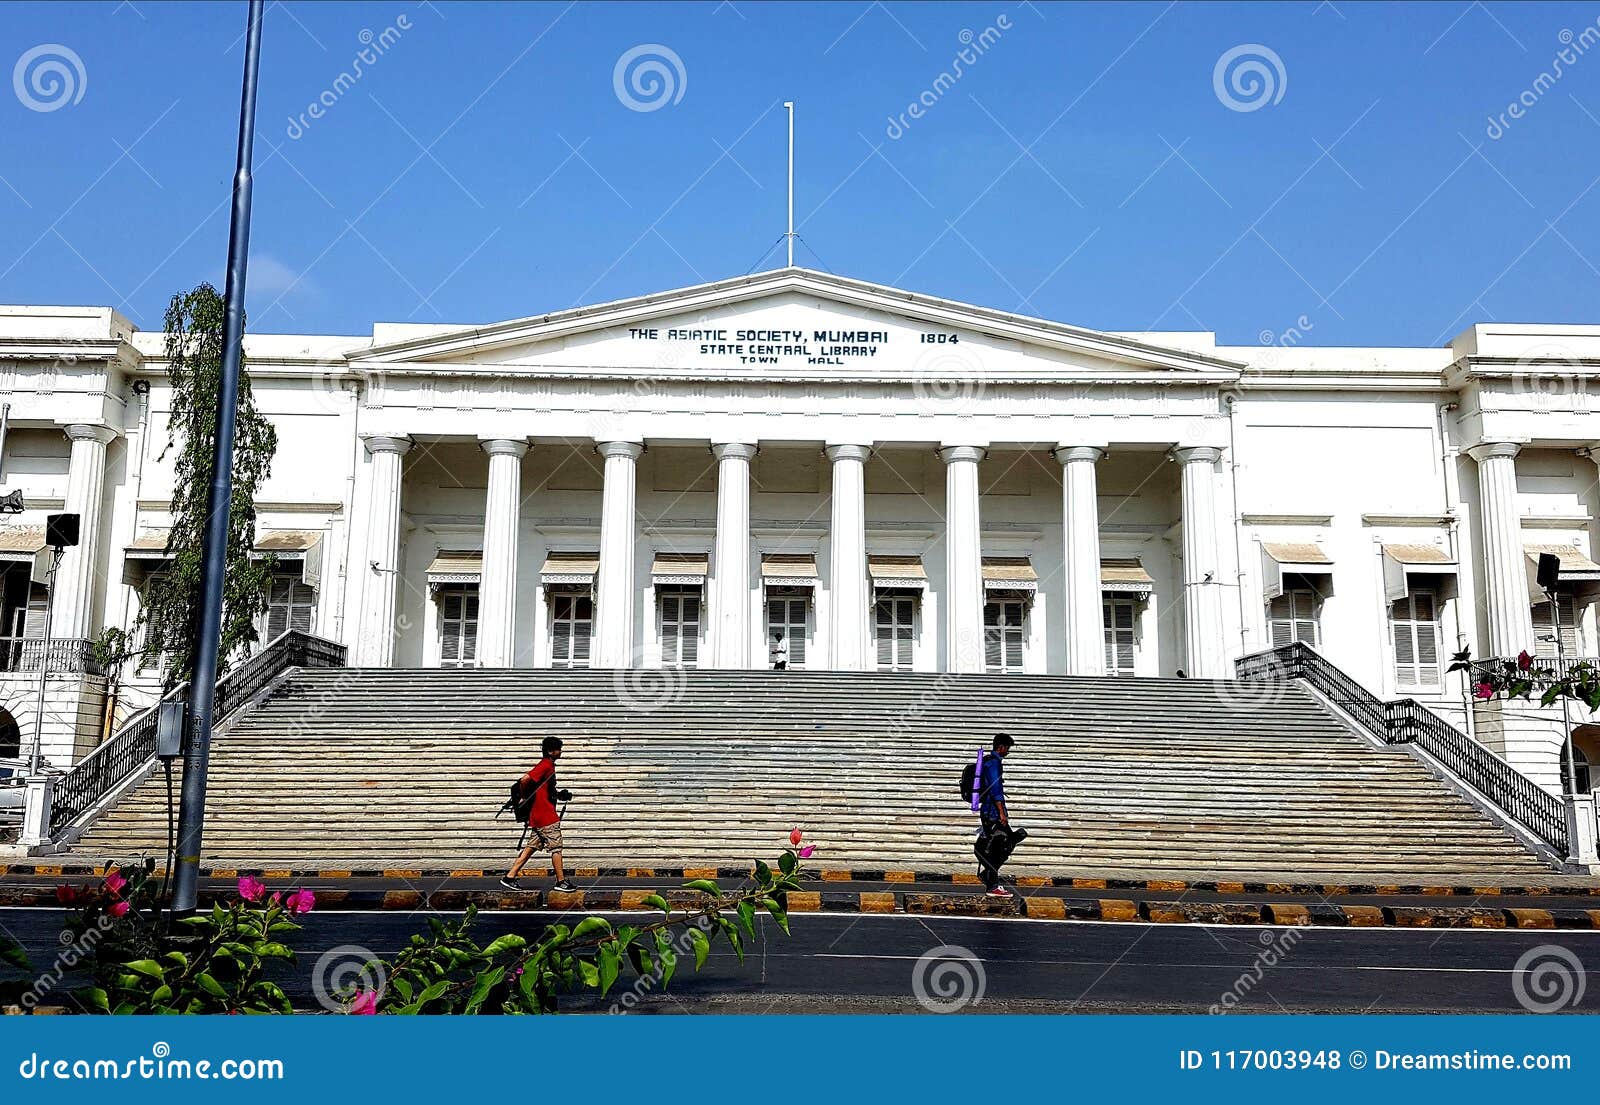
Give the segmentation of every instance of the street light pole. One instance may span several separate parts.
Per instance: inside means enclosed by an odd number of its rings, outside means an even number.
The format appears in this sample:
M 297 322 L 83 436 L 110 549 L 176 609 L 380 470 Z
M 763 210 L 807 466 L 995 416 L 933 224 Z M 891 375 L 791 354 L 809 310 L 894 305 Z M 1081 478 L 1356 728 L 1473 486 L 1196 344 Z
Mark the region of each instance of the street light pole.
M 225 324 L 212 470 L 202 548 L 201 597 L 195 665 L 191 680 L 191 714 L 180 803 L 172 910 L 177 915 L 192 913 L 196 906 L 209 752 L 220 645 L 224 578 L 232 496 L 232 470 L 241 369 L 245 293 L 252 192 L 251 176 L 261 34 L 264 0 L 250 0 L 225 289 Z

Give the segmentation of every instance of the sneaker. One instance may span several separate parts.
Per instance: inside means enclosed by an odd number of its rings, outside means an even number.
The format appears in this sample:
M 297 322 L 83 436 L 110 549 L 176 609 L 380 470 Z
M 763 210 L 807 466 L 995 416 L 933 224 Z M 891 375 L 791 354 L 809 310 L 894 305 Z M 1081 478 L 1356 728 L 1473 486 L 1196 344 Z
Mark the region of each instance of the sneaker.
M 509 877 L 502 877 L 499 881 L 500 886 L 513 891 L 521 891 L 522 887 L 513 879 Z
M 985 896 L 996 898 L 1012 898 L 1014 893 L 1002 885 L 997 885 L 987 891 Z
M 551 892 L 570 893 L 574 893 L 578 889 L 568 880 L 564 879 L 551 886 Z

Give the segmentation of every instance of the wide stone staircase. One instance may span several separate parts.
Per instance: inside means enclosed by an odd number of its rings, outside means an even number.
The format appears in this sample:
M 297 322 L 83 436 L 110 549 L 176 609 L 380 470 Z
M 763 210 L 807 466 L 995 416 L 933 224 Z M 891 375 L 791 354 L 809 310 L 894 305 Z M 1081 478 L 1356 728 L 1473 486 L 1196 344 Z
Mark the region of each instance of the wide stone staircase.
M 1013 859 L 1014 874 L 1382 882 L 1526 880 L 1550 873 L 1542 861 L 1403 750 L 1376 747 L 1352 731 L 1299 683 L 796 672 L 301 669 L 293 671 L 217 733 L 211 762 L 204 862 L 219 868 L 419 869 L 502 868 L 513 854 L 519 827 L 493 817 L 511 782 L 538 759 L 539 739 L 552 733 L 567 740 L 559 778 L 575 795 L 564 822 L 567 861 L 575 867 L 737 866 L 776 855 L 792 825 L 805 828 L 819 868 L 947 872 L 973 869 L 974 817 L 956 792 L 960 768 L 1000 729 L 1018 740 L 1005 770 L 1013 821 L 1032 833 Z M 163 855 L 166 836 L 165 788 L 158 772 L 106 814 L 78 844 L 79 856 Z

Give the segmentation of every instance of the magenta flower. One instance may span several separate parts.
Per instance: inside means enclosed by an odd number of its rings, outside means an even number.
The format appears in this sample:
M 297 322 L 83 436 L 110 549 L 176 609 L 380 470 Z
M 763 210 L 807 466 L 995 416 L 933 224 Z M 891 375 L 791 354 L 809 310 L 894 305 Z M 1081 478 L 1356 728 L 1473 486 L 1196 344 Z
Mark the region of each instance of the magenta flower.
M 1475 698 L 1486 700 L 1493 698 L 1495 693 L 1492 684 L 1485 682 L 1478 682 L 1473 689 L 1473 694 Z
M 109 911 L 113 917 L 124 917 L 130 910 L 130 903 L 125 900 L 118 900 L 109 907 Z
M 78 892 L 76 888 L 67 884 L 62 884 L 55 887 L 55 896 L 58 902 L 63 905 L 69 905 L 75 903 L 78 897 Z
M 809 859 L 815 852 L 815 845 L 808 845 L 798 850 L 797 855 L 799 859 Z
M 362 1015 L 376 1015 L 379 993 L 373 990 L 363 990 L 354 997 L 348 1010 L 349 1014 Z
M 1520 671 L 1526 672 L 1531 669 L 1533 657 L 1527 650 L 1522 650 L 1517 657 L 1517 665 Z
M 248 902 L 258 902 L 266 892 L 266 884 L 250 876 L 240 877 L 238 884 L 238 892 L 242 899 Z
M 113 893 L 117 892 L 127 885 L 127 880 L 121 875 L 119 871 L 113 870 L 106 875 L 104 885 L 107 890 Z
M 308 913 L 315 907 L 315 895 L 310 889 L 300 889 L 290 894 L 284 901 L 285 907 L 289 913 L 294 914 Z

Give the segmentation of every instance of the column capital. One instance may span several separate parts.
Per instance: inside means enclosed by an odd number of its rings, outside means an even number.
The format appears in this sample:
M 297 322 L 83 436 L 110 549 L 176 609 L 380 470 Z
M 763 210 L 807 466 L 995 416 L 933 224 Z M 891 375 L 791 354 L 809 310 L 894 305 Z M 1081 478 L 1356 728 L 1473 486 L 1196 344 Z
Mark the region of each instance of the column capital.
M 1084 445 L 1059 445 L 1054 451 L 1057 460 L 1064 465 L 1073 461 L 1096 463 L 1106 455 L 1107 450 L 1104 446 Z
M 1176 461 L 1182 464 L 1212 464 L 1219 460 L 1223 451 L 1219 446 L 1209 445 L 1178 445 L 1171 449 L 1169 455 Z
M 830 444 L 825 447 L 825 453 L 830 461 L 835 462 L 842 460 L 864 462 L 870 457 L 872 450 L 871 445 L 851 444 Z
M 956 462 L 979 462 L 983 460 L 987 451 L 986 447 L 973 445 L 946 445 L 940 447 L 938 451 L 940 457 L 947 465 Z
M 1528 442 L 1516 440 L 1499 440 L 1497 441 L 1486 441 L 1468 448 L 1466 452 L 1476 461 L 1480 463 L 1488 459 L 1500 457 L 1514 458 L 1518 455 L 1521 449 Z
M 362 440 L 369 454 L 374 455 L 381 453 L 394 453 L 402 456 L 410 450 L 414 443 L 409 437 L 401 435 L 397 436 L 383 435 L 363 435 Z
M 508 455 L 520 458 L 526 455 L 529 449 L 529 445 L 526 439 L 520 438 L 493 437 L 495 438 L 480 438 L 480 445 L 489 456 Z
M 732 457 L 738 459 L 751 460 L 759 450 L 757 444 L 743 441 L 731 441 L 729 442 L 713 442 L 710 448 L 715 458 L 719 460 Z
M 74 441 L 95 441 L 101 444 L 107 444 L 118 436 L 118 432 L 109 426 L 94 424 L 70 424 L 63 427 L 63 432 L 68 439 Z
M 598 441 L 595 447 L 597 452 L 604 458 L 625 457 L 630 460 L 635 460 L 645 451 L 642 443 L 631 441 Z

